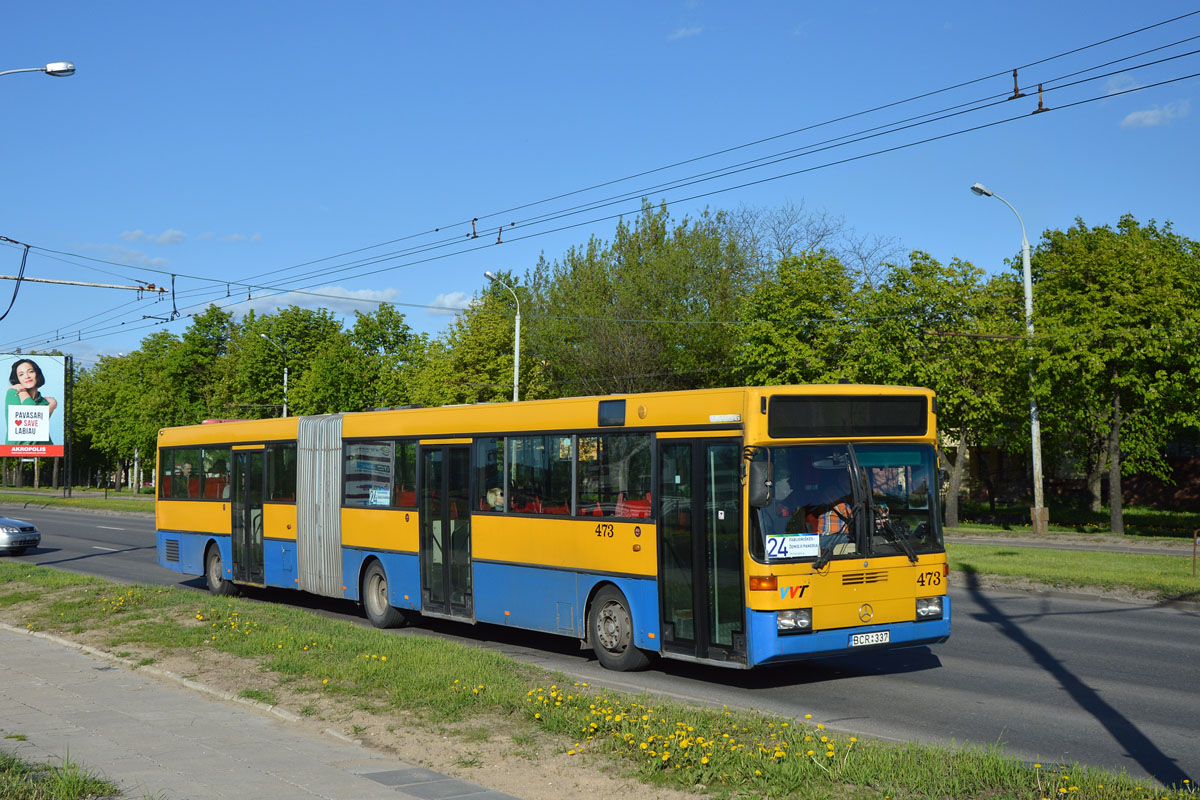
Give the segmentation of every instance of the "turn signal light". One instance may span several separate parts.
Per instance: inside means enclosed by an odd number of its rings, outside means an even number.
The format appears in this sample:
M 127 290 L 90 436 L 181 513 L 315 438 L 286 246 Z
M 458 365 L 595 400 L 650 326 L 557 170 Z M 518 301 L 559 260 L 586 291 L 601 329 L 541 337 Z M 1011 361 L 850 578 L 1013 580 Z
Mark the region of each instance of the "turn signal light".
M 769 576 L 751 576 L 749 580 L 749 588 L 753 591 L 778 591 L 778 586 L 777 577 L 773 575 Z

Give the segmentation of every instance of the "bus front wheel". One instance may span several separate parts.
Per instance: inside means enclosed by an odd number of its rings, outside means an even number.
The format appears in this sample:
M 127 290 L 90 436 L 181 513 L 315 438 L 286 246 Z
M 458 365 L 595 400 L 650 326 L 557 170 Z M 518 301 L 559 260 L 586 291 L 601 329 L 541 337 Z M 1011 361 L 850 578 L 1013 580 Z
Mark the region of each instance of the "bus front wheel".
M 205 573 L 208 590 L 214 595 L 223 596 L 231 596 L 237 593 L 236 586 L 230 581 L 224 578 L 223 561 L 218 546 L 214 543 L 209 545 L 205 558 Z
M 362 601 L 367 617 L 374 627 L 387 628 L 399 627 L 405 624 L 406 620 L 402 611 L 390 605 L 388 597 L 388 587 L 386 574 L 381 564 L 376 561 L 369 566 L 363 578 Z
M 602 666 L 613 671 L 635 671 L 646 667 L 649 662 L 648 655 L 633 644 L 633 630 L 632 617 L 626 597 L 615 587 L 610 585 L 602 588 L 594 598 L 588 617 L 588 640 Z

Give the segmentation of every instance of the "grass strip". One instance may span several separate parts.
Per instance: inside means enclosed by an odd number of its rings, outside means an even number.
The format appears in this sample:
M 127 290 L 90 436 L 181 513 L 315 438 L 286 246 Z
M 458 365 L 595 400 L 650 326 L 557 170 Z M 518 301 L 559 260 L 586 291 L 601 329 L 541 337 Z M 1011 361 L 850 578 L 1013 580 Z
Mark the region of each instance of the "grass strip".
M 60 495 L 47 495 L 31 493 L 25 494 L 5 492 L 0 494 L 0 505 L 8 506 L 3 513 L 20 517 L 20 509 L 13 507 L 30 505 L 41 507 L 130 512 L 153 514 L 155 505 L 152 499 L 139 500 L 128 496 L 122 497 L 114 495 L 107 499 L 100 497 L 77 497 L 65 498 Z
M 0 749 L 0 798 L 7 800 L 103 800 L 122 797 L 116 784 L 100 778 L 65 756 L 60 766 L 32 763 L 22 759 L 4 749 Z M 9 735 L 6 739 L 19 740 L 23 737 Z
M 1130 505 L 1122 510 L 1126 536 L 1190 539 L 1200 527 L 1200 513 Z M 971 502 L 962 502 L 959 509 L 959 527 L 966 529 L 1025 532 L 1031 532 L 1029 506 L 997 506 L 995 510 L 983 504 Z M 1111 522 L 1109 510 L 1093 511 L 1051 502 L 1051 514 L 1050 533 L 1111 534 Z
M 498 653 L 423 636 L 396 635 L 279 604 L 243 598 L 217 598 L 183 589 L 124 585 L 28 565 L 0 563 L 0 616 L 33 629 L 53 630 L 64 636 L 101 633 L 111 649 L 141 648 L 152 653 L 190 653 L 208 648 L 251 660 L 288 691 L 334 701 L 387 718 L 408 714 L 437 723 L 477 723 L 503 717 L 556 736 L 566 755 L 600 757 L 651 784 L 728 796 L 839 798 L 1051 797 L 1069 793 L 1101 800 L 1175 796 L 1192 797 L 1188 785 L 1167 790 L 1112 773 L 1073 765 L 1029 766 L 992 749 L 896 745 L 833 732 L 810 719 L 794 720 L 757 713 L 689 706 L 589 687 L 520 663 Z
M 1061 550 L 985 544 L 953 543 L 946 547 L 952 571 L 967 574 L 1002 576 L 1030 580 L 1056 587 L 1098 587 L 1109 590 L 1130 589 L 1151 594 L 1161 601 L 1200 599 L 1200 578 L 1193 578 L 1191 558 L 1172 556 L 1076 550 Z

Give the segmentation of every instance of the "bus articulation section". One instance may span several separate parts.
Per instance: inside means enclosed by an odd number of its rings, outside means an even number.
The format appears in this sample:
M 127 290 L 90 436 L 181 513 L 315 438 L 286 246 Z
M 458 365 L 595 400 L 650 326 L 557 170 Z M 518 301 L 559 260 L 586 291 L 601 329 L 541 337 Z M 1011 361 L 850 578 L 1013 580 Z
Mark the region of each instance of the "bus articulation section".
M 936 644 L 950 636 L 948 570 L 941 527 L 935 397 L 926 389 L 886 386 L 822 385 L 736 388 L 382 411 L 196 425 L 159 431 L 156 553 L 162 567 L 204 577 L 211 592 L 230 595 L 240 586 L 281 587 L 360 602 L 372 624 L 392 628 L 423 616 L 534 629 L 583 639 L 610 670 L 640 669 L 652 655 L 741 668 L 849 652 Z

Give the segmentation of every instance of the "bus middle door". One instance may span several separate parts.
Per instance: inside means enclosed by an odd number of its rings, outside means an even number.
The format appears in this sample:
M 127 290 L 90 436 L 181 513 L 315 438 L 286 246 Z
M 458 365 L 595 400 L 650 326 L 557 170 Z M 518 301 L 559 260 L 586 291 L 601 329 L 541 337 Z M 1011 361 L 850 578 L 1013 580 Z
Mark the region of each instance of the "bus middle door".
M 436 616 L 474 619 L 472 580 L 470 510 L 470 445 L 465 445 L 421 446 L 420 465 L 420 560 L 422 591 L 422 613 Z

